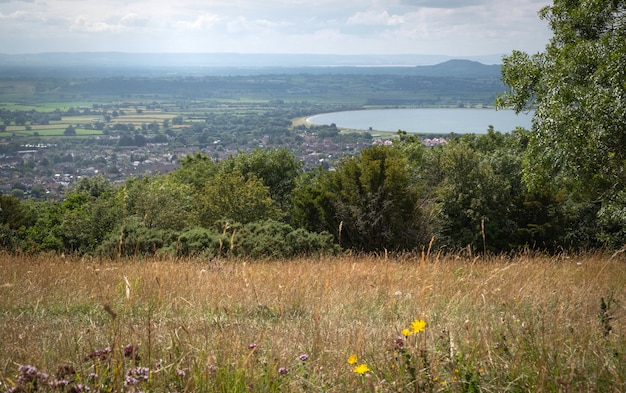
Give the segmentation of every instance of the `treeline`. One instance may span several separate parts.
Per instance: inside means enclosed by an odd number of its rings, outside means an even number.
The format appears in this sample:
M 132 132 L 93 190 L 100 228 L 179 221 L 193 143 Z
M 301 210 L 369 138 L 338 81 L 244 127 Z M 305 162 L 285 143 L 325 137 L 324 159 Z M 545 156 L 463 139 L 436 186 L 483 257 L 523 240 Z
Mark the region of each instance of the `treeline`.
M 61 202 L 22 201 L 8 196 L 0 196 L 0 246 L 10 252 L 56 252 L 112 256 L 170 254 L 176 255 L 239 256 L 284 258 L 343 250 L 370 252 L 417 250 L 430 246 L 443 251 L 468 250 L 477 253 L 532 249 L 550 252 L 622 247 L 626 227 L 612 203 L 599 203 L 565 187 L 531 188 L 523 180 L 523 159 L 529 136 L 527 131 L 519 129 L 507 135 L 490 130 L 487 135 L 465 135 L 445 145 L 427 150 L 417 137 L 401 132 L 394 146 L 373 146 L 339 161 L 335 168 L 306 171 L 288 149 L 255 150 L 217 161 L 201 153 L 186 157 L 179 168 L 168 174 L 129 179 L 121 186 L 113 186 L 103 177 L 82 178 Z

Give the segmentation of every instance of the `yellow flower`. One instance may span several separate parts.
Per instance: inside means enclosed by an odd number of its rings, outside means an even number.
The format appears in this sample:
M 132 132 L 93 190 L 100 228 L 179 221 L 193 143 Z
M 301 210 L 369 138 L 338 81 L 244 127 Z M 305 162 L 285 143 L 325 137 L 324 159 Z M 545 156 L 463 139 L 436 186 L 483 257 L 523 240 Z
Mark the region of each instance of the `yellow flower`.
M 418 333 L 424 330 L 425 330 L 426 324 L 427 323 L 423 320 L 418 320 L 420 319 L 412 321 L 411 324 L 411 329 L 413 334 Z
M 405 328 L 405 329 L 401 330 L 403 331 L 401 332 L 404 337 L 409 337 L 411 335 L 411 331 L 410 330 Z
M 350 364 L 351 365 L 356 363 L 358 359 L 356 354 L 353 354 L 349 356 L 348 360 L 348 364 Z
M 359 365 L 354 367 L 353 372 L 358 374 L 361 375 L 365 374 L 366 372 L 370 371 L 369 367 L 365 364 L 361 364 Z

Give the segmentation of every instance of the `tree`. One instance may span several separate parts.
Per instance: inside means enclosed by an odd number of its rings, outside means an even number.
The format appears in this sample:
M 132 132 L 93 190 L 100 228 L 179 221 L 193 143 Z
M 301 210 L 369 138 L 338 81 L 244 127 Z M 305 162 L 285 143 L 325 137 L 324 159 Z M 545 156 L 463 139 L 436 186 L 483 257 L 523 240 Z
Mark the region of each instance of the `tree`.
M 200 219 L 203 226 L 212 227 L 217 220 L 229 220 L 240 223 L 247 223 L 259 220 L 280 218 L 280 211 L 274 206 L 274 202 L 270 196 L 269 189 L 257 176 L 251 175 L 246 179 L 238 170 L 226 173 L 219 173 L 207 182 L 202 192 L 198 198 Z
M 264 149 L 257 148 L 249 152 L 241 153 L 222 162 L 222 169 L 227 172 L 235 170 L 241 173 L 246 179 L 255 176 L 261 180 L 269 189 L 270 196 L 284 212 L 288 209 L 291 198 L 291 192 L 295 186 L 296 178 L 300 175 L 302 168 L 302 162 L 297 161 L 292 152 L 285 148 L 264 150 Z
M 600 223 L 609 227 L 598 229 L 597 235 L 605 245 L 623 244 L 626 240 L 626 222 L 608 217 L 616 217 L 610 212 L 623 211 L 625 207 L 623 193 L 626 189 L 626 64 L 626 3 L 622 0 L 555 0 L 553 5 L 540 10 L 540 17 L 548 21 L 554 34 L 544 52 L 531 56 L 518 50 L 504 58 L 503 80 L 511 89 L 496 100 L 499 106 L 509 106 L 519 111 L 536 108 L 525 161 L 524 180 L 531 190 L 568 190 L 573 211 L 595 214 Z
M 74 127 L 71 125 L 69 125 L 64 131 L 64 135 L 69 136 L 74 136 L 76 135 L 76 131 Z
M 365 251 L 411 249 L 424 242 L 426 237 L 423 231 L 421 210 L 419 206 L 421 191 L 412 181 L 411 170 L 406 159 L 398 148 L 387 146 L 375 146 L 364 150 L 357 156 L 343 159 L 337 166 L 336 171 L 319 171 L 316 176 L 300 183 L 294 194 L 293 220 L 296 225 L 304 225 L 307 229 L 316 231 L 323 230 L 333 233 L 343 246 Z
M 127 213 L 135 217 L 136 221 L 148 228 L 154 228 L 168 230 L 178 230 L 197 224 L 197 215 L 193 208 L 193 203 L 192 199 L 194 191 L 192 186 L 179 182 L 173 177 L 162 175 L 157 175 L 139 179 L 129 179 L 121 191 Z
M 536 188 L 564 185 L 590 199 L 606 200 L 626 186 L 626 84 L 626 3 L 622 0 L 555 0 L 553 5 L 542 9 L 538 15 L 549 22 L 554 34 L 544 52 L 530 56 L 524 52 L 515 51 L 504 59 L 502 78 L 511 90 L 498 97 L 497 103 L 501 107 L 513 107 L 517 112 L 536 108 L 528 151 L 525 178 L 530 186 Z

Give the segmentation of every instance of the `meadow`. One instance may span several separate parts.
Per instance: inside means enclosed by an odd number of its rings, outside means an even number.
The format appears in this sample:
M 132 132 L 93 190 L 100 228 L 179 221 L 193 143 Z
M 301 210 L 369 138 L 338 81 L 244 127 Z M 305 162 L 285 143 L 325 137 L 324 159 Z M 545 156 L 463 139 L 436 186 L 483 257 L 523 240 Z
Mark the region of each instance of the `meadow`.
M 626 266 L 623 259 L 600 254 L 562 256 L 520 255 L 469 259 L 458 255 L 334 256 L 287 260 L 260 260 L 144 259 L 112 260 L 44 255 L 4 255 L 0 256 L 0 391 L 33 391 L 356 392 L 626 392 L 625 292 Z

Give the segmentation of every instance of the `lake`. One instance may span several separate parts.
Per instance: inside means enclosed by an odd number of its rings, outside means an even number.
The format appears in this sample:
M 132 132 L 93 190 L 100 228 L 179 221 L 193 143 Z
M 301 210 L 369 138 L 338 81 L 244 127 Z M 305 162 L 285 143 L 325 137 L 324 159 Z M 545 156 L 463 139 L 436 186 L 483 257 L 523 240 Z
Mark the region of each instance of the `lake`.
M 446 134 L 452 132 L 459 134 L 467 133 L 486 134 L 489 125 L 493 125 L 495 130 L 505 133 L 513 130 L 519 126 L 527 129 L 531 128 L 533 112 L 516 114 L 511 110 L 452 108 L 417 108 L 415 109 L 382 109 L 336 112 L 317 115 L 307 118 L 308 123 L 320 125 L 329 125 L 334 123 L 337 127 L 362 130 L 395 132 L 401 129 L 411 133 L 441 133 Z

